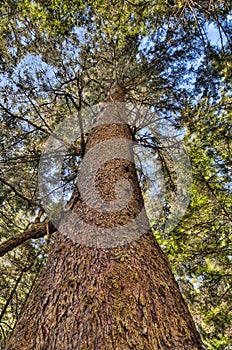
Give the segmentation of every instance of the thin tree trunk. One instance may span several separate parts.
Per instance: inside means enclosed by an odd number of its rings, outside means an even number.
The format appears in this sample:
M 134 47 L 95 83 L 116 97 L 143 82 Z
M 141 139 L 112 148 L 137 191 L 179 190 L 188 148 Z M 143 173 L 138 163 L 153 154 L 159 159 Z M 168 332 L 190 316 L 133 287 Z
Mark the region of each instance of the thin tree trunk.
M 203 348 L 200 338 L 188 309 L 181 295 L 167 259 L 149 229 L 143 230 L 149 222 L 144 211 L 139 217 L 143 207 L 143 201 L 133 161 L 127 159 L 133 156 L 131 144 L 126 149 L 122 147 L 122 156 L 127 152 L 129 156 L 113 159 L 103 165 L 96 177 L 96 187 L 103 199 L 110 202 L 120 195 L 121 187 L 115 193 L 115 185 L 120 178 L 127 179 L 131 185 L 133 192 L 128 203 L 114 214 L 90 208 L 80 195 L 75 203 L 70 220 L 66 218 L 62 227 L 75 234 L 75 229 L 78 228 L 75 238 L 76 242 L 58 233 L 48 260 L 6 347 L 7 350 L 127 350 L 186 349 L 191 350 Z M 131 140 L 130 127 L 115 116 L 114 123 L 106 124 L 103 116 L 98 124 L 90 132 L 86 149 L 87 153 L 105 141 L 114 139 Z M 93 235 L 101 228 L 121 228 L 132 220 L 133 224 L 128 231 L 128 225 L 125 235 L 129 235 L 128 242 L 120 247 L 120 239 L 127 240 L 123 235 L 118 237 L 118 247 L 112 237 L 102 234 L 97 239 Z M 81 218 L 77 225 L 73 218 Z M 91 195 L 87 187 L 85 196 Z M 89 232 L 85 232 L 87 227 L 91 228 Z

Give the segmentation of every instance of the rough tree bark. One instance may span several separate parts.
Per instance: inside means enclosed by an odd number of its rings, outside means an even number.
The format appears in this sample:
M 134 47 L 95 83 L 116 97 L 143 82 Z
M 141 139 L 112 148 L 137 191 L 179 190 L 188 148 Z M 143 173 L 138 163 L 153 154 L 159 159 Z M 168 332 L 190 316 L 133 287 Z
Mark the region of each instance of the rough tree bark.
M 124 208 L 114 213 L 103 213 L 99 210 L 90 209 L 80 195 L 75 203 L 73 211 L 93 228 L 93 232 L 85 232 L 85 226 L 78 225 L 79 244 L 58 233 L 46 265 L 27 303 L 8 343 L 6 350 L 123 350 L 186 349 L 190 350 L 203 349 L 201 341 L 191 316 L 178 288 L 167 259 L 149 229 L 138 238 L 124 245 L 111 248 L 102 248 L 103 237 L 98 237 L 102 247 L 90 247 L 80 243 L 94 233 L 94 227 L 121 227 L 137 217 L 143 207 L 143 201 L 134 164 L 123 157 L 120 159 L 113 159 L 102 166 L 96 177 L 96 186 L 102 198 L 109 202 L 116 198 L 115 185 L 119 179 L 123 178 L 129 181 L 133 189 L 131 198 Z M 105 124 L 103 112 L 102 122 L 90 131 L 86 148 L 87 154 L 97 145 L 112 138 L 131 139 L 130 127 L 115 116 L 114 123 Z M 70 220 L 66 218 L 65 225 L 75 231 L 75 223 L 72 216 Z M 138 221 L 131 229 L 136 235 L 141 226 Z M 142 228 L 149 222 L 144 212 L 140 220 L 144 221 Z M 132 149 L 129 145 L 127 150 L 121 149 L 132 156 Z M 116 102 L 116 98 L 111 97 L 111 101 Z

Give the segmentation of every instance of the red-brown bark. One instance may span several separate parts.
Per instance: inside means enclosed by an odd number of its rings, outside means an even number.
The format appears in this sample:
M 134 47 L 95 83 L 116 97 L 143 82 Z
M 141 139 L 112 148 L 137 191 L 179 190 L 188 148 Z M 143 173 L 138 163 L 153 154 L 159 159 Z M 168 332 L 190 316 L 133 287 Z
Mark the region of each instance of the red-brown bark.
M 104 200 L 112 201 L 116 196 L 115 185 L 120 177 L 130 182 L 133 192 L 130 200 L 124 208 L 115 213 L 102 214 L 100 210 L 91 210 L 80 195 L 73 209 L 75 215 L 70 219 L 66 218 L 65 226 L 74 233 L 76 225 L 72 218 L 76 215 L 83 220 L 84 224 L 78 224 L 76 243 L 62 234 L 58 234 L 48 260 L 7 345 L 6 350 L 127 350 L 186 349 L 190 350 L 203 349 L 201 341 L 191 316 L 178 288 L 167 259 L 149 229 L 122 246 L 104 247 L 104 237 L 99 237 L 99 247 L 89 247 L 85 245 L 99 227 L 121 227 L 136 217 L 143 207 L 143 201 L 133 161 L 113 159 L 101 168 L 96 177 L 96 188 Z M 90 132 L 86 149 L 87 153 L 99 144 L 113 138 L 132 139 L 129 126 L 116 118 L 114 123 L 97 125 Z M 144 222 L 143 228 L 149 223 L 145 213 L 140 217 Z M 132 229 L 136 235 L 141 228 L 138 223 Z M 85 222 L 92 228 L 92 232 L 86 232 Z M 128 145 L 128 153 L 132 154 L 132 148 Z

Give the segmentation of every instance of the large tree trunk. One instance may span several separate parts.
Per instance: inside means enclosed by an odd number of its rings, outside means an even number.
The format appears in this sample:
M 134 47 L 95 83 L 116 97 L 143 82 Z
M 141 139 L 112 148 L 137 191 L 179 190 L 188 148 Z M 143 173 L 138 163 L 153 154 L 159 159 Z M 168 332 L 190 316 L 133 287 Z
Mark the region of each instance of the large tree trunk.
M 115 185 L 120 178 L 127 178 L 134 192 L 126 206 L 115 213 L 111 213 L 89 208 L 80 196 L 72 209 L 75 214 L 66 219 L 63 226 L 75 233 L 75 228 L 79 230 L 75 239 L 77 243 L 61 234 L 58 234 L 48 260 L 15 328 L 6 348 L 8 350 L 123 350 L 187 349 L 203 349 L 199 335 L 177 285 L 166 257 L 155 240 L 150 229 L 143 230 L 149 222 L 143 209 L 143 201 L 133 161 L 129 162 L 128 157 L 133 157 L 131 143 L 122 150 L 122 156 L 128 152 L 127 159 L 113 159 L 105 164 L 98 173 L 96 179 L 96 186 L 102 198 L 109 202 L 115 199 L 119 193 L 115 193 Z M 102 122 L 90 131 L 87 146 L 87 153 L 97 145 L 112 138 L 131 139 L 130 127 L 115 116 L 114 123 L 106 124 Z M 125 237 L 120 233 L 116 241 L 110 236 L 102 234 L 95 240 L 94 231 L 99 232 L 99 228 L 122 228 L 126 227 Z M 76 215 L 80 219 L 76 227 L 73 219 Z M 128 230 L 127 222 L 134 222 Z M 86 227 L 90 227 L 90 232 L 86 232 Z M 88 197 L 88 187 L 85 193 Z

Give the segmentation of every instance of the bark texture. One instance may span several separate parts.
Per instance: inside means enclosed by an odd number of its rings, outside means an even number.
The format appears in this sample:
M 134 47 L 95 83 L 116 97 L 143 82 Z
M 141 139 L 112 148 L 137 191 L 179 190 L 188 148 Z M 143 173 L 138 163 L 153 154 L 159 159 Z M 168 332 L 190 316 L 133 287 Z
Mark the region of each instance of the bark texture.
M 7 345 L 6 350 L 144 350 L 161 350 L 204 349 L 190 314 L 177 285 L 166 257 L 155 240 L 150 230 L 142 232 L 148 221 L 145 212 L 140 219 L 145 222 L 142 226 L 135 220 L 129 232 L 137 234 L 140 229 L 140 237 L 122 246 L 104 249 L 104 235 L 99 235 L 99 247 L 89 247 L 80 243 L 86 239 L 85 234 L 91 240 L 95 227 L 122 227 L 136 217 L 143 207 L 143 201 L 136 174 L 135 166 L 129 160 L 116 158 L 103 165 L 96 176 L 96 187 L 103 199 L 109 203 L 117 197 L 115 185 L 120 178 L 127 179 L 131 185 L 133 192 L 126 206 L 115 213 L 102 212 L 101 208 L 91 210 L 80 195 L 74 207 L 75 215 L 93 228 L 92 233 L 85 232 L 86 226 L 79 223 L 80 239 L 76 244 L 70 239 L 58 233 L 48 260 Z M 88 152 L 102 142 L 114 138 L 131 139 L 130 127 L 115 116 L 114 123 L 106 124 L 102 115 L 99 122 L 90 132 L 86 150 Z M 66 228 L 75 231 L 75 223 L 72 216 L 65 221 Z M 132 149 L 130 145 L 121 151 L 132 155 Z M 86 194 L 90 195 L 87 187 Z

